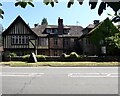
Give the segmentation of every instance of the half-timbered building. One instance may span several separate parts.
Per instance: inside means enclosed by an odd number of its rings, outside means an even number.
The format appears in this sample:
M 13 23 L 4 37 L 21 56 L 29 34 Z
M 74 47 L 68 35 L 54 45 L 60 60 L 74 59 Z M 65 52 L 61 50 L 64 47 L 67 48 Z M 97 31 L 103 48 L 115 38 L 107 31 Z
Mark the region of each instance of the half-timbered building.
M 77 43 L 76 40 L 78 38 L 82 35 L 82 29 L 84 29 L 80 26 L 64 26 L 63 23 L 63 19 L 58 18 L 58 25 L 37 25 L 35 24 L 34 28 L 30 28 L 20 16 L 18 16 L 6 30 L 2 33 L 3 39 L 3 46 L 4 52 L 13 52 L 17 54 L 18 55 L 24 55 L 29 54 L 32 52 L 34 52 L 36 54 L 40 54 L 50 56 L 58 56 L 62 54 L 63 52 L 66 53 L 70 53 L 71 51 L 75 51 L 79 53 L 79 51 L 77 51 L 78 47 L 80 48 L 80 43 Z

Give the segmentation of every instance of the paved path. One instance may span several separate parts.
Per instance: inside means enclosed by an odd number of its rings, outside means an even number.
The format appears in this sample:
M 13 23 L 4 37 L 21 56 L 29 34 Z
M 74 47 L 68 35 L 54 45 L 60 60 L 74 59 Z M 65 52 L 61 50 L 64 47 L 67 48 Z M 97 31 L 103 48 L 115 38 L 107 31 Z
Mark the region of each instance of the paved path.
M 30 67 L 29 68 L 25 67 L 21 68 L 3 67 L 1 77 L 2 75 L 2 90 L 3 94 L 118 94 L 118 68 L 116 67 L 38 67 L 34 68 Z

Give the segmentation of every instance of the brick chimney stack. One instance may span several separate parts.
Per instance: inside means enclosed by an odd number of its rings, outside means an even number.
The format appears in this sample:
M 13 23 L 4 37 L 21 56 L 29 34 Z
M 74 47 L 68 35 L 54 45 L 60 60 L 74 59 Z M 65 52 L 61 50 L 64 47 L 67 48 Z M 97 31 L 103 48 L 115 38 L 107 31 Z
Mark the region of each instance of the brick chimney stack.
M 58 19 L 58 34 L 63 34 L 63 19 L 60 19 L 60 16 Z
M 94 20 L 93 23 L 94 21 L 94 25 L 97 25 L 101 22 L 98 20 Z

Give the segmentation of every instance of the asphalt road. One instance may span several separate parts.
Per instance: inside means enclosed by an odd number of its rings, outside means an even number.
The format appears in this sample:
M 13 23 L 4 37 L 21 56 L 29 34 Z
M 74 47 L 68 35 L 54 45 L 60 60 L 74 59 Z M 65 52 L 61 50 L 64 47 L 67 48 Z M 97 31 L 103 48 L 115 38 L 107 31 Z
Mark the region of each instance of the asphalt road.
M 21 68 L 3 67 L 1 77 L 2 75 L 2 94 L 118 94 L 118 68 L 116 67 L 35 67 L 28 67 L 30 68 L 25 67 Z

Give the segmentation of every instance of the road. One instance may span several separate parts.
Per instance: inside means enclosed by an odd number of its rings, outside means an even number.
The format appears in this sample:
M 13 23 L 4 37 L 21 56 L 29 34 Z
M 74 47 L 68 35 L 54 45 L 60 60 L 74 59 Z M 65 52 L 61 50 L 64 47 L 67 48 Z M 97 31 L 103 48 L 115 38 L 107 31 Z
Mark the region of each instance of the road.
M 2 93 L 5 94 L 118 94 L 118 68 L 116 67 L 18 67 L 14 68 L 10 67 L 3 67 L 1 77 L 2 75 Z

